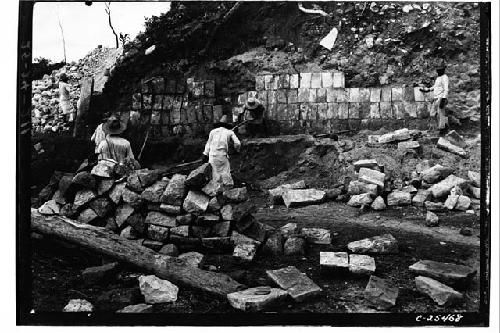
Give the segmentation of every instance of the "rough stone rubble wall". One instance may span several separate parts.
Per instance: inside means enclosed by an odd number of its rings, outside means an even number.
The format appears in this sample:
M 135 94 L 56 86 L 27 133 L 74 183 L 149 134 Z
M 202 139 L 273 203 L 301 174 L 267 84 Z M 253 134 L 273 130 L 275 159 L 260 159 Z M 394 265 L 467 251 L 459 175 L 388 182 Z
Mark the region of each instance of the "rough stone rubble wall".
M 133 112 L 140 112 L 142 116 L 149 118 L 152 124 L 161 128 L 161 132 L 163 136 L 168 136 L 173 134 L 173 129 L 178 125 L 182 125 L 186 131 L 186 134 L 192 136 L 205 133 L 212 129 L 213 123 L 221 118 L 223 113 L 223 109 L 222 105 L 215 105 L 215 82 L 210 80 L 204 81 L 196 81 L 192 78 L 188 78 L 186 82 L 161 77 L 157 77 L 143 83 L 141 91 L 134 94 L 132 98 L 132 108 Z
M 348 129 L 359 130 L 359 129 L 398 128 L 404 127 L 425 129 L 428 125 L 433 94 L 422 94 L 418 88 L 397 86 L 365 88 L 345 88 L 344 72 L 324 72 L 322 73 L 256 75 L 255 90 L 245 92 L 237 96 L 237 101 L 232 110 L 234 121 L 249 97 L 256 97 L 266 106 L 266 117 L 278 122 L 281 133 L 302 133 L 312 130 L 319 132 L 331 132 Z M 161 128 L 161 134 L 165 136 L 172 135 L 174 127 L 181 124 L 189 137 L 208 133 L 214 124 L 223 114 L 223 105 L 216 105 L 215 84 L 212 80 L 198 81 L 190 78 L 185 81 L 156 77 L 142 84 L 141 91 L 134 94 L 132 98 L 132 111 L 138 112 L 153 124 Z
M 310 129 L 321 132 L 328 132 L 346 129 L 377 129 L 383 126 L 388 127 L 405 127 L 424 128 L 428 126 L 429 116 L 432 100 L 432 94 L 423 94 L 418 87 L 403 87 L 399 86 L 387 87 L 359 88 L 345 88 L 344 74 L 340 72 L 324 72 L 319 73 L 280 74 L 256 76 L 256 90 L 246 92 L 238 96 L 238 105 L 233 108 L 233 114 L 240 112 L 246 100 L 250 97 L 257 97 L 266 107 L 267 117 L 279 122 L 281 130 L 287 132 L 302 133 Z

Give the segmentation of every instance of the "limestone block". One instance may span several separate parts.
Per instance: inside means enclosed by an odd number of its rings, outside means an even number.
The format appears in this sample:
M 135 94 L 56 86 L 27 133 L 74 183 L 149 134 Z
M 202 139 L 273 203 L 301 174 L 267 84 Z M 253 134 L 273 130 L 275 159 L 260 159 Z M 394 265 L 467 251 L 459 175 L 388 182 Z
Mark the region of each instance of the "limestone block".
M 349 102 L 351 103 L 356 102 L 360 102 L 360 89 L 358 88 L 349 88 L 345 90 L 348 90 L 349 92 Z
M 277 88 L 277 84 L 275 88 L 274 85 L 273 75 L 269 74 L 268 75 L 264 75 L 264 82 L 265 90 L 274 90 Z
M 333 87 L 336 88 L 344 88 L 345 86 L 345 80 L 344 73 L 340 72 L 336 72 L 334 73 L 333 74 Z
M 322 74 L 321 72 L 322 86 L 324 88 L 333 87 L 333 73 L 331 72 L 323 72 Z
M 326 119 L 338 119 L 338 110 L 337 103 L 327 103 L 327 112 Z
M 361 103 L 349 103 L 349 113 L 348 118 L 351 119 L 359 119 L 360 117 L 360 109 Z
M 383 87 L 381 91 L 381 102 L 391 102 L 392 100 L 392 91 L 391 87 Z
M 148 110 L 152 109 L 153 102 L 151 94 L 143 94 L 143 108 L 144 110 Z
M 325 88 L 324 88 L 317 89 L 316 93 L 316 98 L 315 102 L 320 103 L 326 103 L 327 101 L 327 91 Z
M 392 99 L 390 99 L 394 102 L 399 102 L 403 100 L 403 88 L 401 87 L 393 87 L 392 90 Z
M 311 88 L 311 82 L 312 74 L 310 73 L 300 73 L 300 81 L 299 88 Z
M 256 91 L 262 91 L 266 89 L 265 84 L 265 76 L 263 75 L 257 75 L 255 78 L 256 83 L 255 86 Z
M 403 102 L 404 114 L 410 117 L 411 118 L 417 118 L 417 106 L 415 102 L 405 102 L 407 101 Z
M 370 88 L 370 102 L 380 102 L 381 100 L 381 88 Z
M 349 117 L 349 108 L 348 104 L 350 103 L 337 103 L 338 111 L 338 118 L 341 119 L 348 119 Z
M 380 109 L 380 103 L 376 103 L 378 102 L 374 103 L 370 103 L 370 111 L 369 118 L 374 119 L 379 119 L 381 118 Z
M 312 73 L 311 78 L 311 88 L 320 88 L 322 87 L 321 80 L 321 73 Z
M 420 91 L 420 87 L 415 87 L 413 88 L 414 94 L 414 100 L 417 102 L 423 102 L 425 101 L 425 97 L 423 92 Z
M 392 105 L 392 110 L 393 118 L 396 119 L 404 119 L 403 103 L 401 102 L 393 102 Z
M 299 74 L 290 74 L 289 77 L 290 84 L 289 85 L 290 89 L 298 89 L 299 87 Z
M 142 109 L 142 95 L 139 93 L 134 93 L 132 99 L 132 109 L 134 110 L 138 110 Z
M 414 89 L 411 87 L 407 87 L 403 88 L 403 101 L 410 102 L 414 102 L 415 100 Z
M 309 93 L 310 89 L 308 88 L 299 88 L 298 91 L 298 102 L 302 103 L 306 103 L 309 102 Z
M 287 90 L 287 101 L 289 104 L 298 103 L 298 90 L 296 89 L 289 89 L 291 90 Z
M 215 82 L 211 80 L 209 80 L 204 82 L 204 95 L 208 97 L 215 97 Z
M 163 94 L 165 91 L 165 85 L 164 78 L 160 77 L 155 77 L 157 78 L 152 79 L 151 84 L 153 92 L 153 93 L 158 94 Z
M 277 103 L 282 103 L 286 104 L 287 102 L 287 93 L 288 91 L 284 89 L 280 89 L 276 91 L 276 97 Z
M 278 77 L 278 89 L 289 89 L 290 86 L 289 81 L 289 74 L 280 74 Z
M 318 103 L 318 107 L 317 116 L 319 120 L 324 120 L 328 119 L 327 115 L 328 111 L 328 104 L 326 103 Z
M 369 88 L 359 88 L 359 102 L 370 102 L 371 93 Z

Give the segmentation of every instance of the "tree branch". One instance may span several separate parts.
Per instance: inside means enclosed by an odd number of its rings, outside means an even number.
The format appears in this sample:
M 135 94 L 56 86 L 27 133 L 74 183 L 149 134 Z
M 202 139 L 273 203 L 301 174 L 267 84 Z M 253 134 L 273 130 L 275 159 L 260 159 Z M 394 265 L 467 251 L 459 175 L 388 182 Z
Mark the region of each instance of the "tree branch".
M 110 2 L 105 2 L 105 11 L 108 16 L 108 22 L 111 29 L 115 37 L 115 41 L 116 47 L 117 49 L 119 46 L 119 41 L 117 33 L 115 31 L 111 21 L 111 17 Z
M 299 10 L 300 10 L 305 13 L 310 14 L 318 14 L 325 17 L 331 17 L 332 15 L 327 13 L 320 9 L 307 9 L 303 7 L 302 2 L 299 2 L 298 5 Z

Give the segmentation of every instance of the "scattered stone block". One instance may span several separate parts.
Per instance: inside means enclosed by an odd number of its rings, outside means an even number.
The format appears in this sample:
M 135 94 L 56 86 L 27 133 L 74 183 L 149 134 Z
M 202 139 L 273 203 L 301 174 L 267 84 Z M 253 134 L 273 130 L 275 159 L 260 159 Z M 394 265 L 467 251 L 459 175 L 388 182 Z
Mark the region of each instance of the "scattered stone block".
M 349 182 L 348 191 L 347 189 L 347 194 L 352 195 L 364 194 L 365 193 L 369 194 L 372 196 L 377 196 L 378 190 L 378 189 L 377 185 L 373 184 L 368 184 L 364 182 L 355 180 Z
M 436 202 L 426 201 L 424 205 L 425 205 L 425 207 L 428 211 L 437 212 L 445 212 L 446 210 L 446 209 L 443 203 L 439 202 Z
M 297 224 L 295 223 L 287 223 L 287 224 L 281 227 L 280 226 L 280 231 L 284 238 L 288 238 L 292 236 L 297 235 L 300 233 L 300 230 Z
M 145 222 L 147 224 L 160 226 L 169 228 L 172 227 L 176 227 L 177 225 L 176 218 L 162 213 L 160 212 L 152 211 L 151 210 L 146 217 Z
M 71 299 L 68 303 L 63 309 L 63 312 L 91 312 L 94 310 L 94 306 L 91 303 L 86 300 L 82 299 Z
M 109 280 L 117 273 L 119 265 L 116 261 L 105 265 L 86 268 L 86 269 L 82 271 L 82 278 L 85 283 L 95 283 Z
M 283 251 L 286 256 L 292 256 L 303 255 L 305 254 L 305 250 L 306 242 L 305 238 L 300 236 L 291 236 L 286 239 L 286 240 L 283 246 Z
M 271 227 L 257 221 L 255 221 L 249 225 L 249 227 L 242 231 L 244 235 L 245 235 L 260 242 L 264 242 L 269 231 L 270 232 L 271 231 Z
M 118 227 L 121 227 L 130 216 L 134 213 L 134 209 L 131 205 L 127 204 L 123 204 L 119 206 L 118 206 L 115 212 L 115 221 Z
M 422 276 L 416 276 L 415 281 L 416 287 L 418 291 L 429 296 L 436 303 L 441 306 L 449 306 L 459 302 L 463 299 L 463 295 L 459 292 L 440 282 L 428 277 Z
M 221 204 L 217 198 L 218 197 L 212 197 L 209 202 L 207 209 L 207 212 L 216 213 L 218 214 L 221 208 Z
M 480 173 L 472 171 L 468 171 L 468 177 L 471 182 L 473 186 L 480 188 L 481 177 Z
M 393 287 L 384 279 L 371 275 L 368 283 L 365 289 L 364 294 L 365 300 L 370 304 L 380 310 L 387 310 L 392 307 L 395 306 L 399 292 L 399 290 L 397 287 Z
M 359 180 L 363 181 L 370 184 L 374 184 L 378 186 L 380 188 L 384 188 L 385 174 L 379 171 L 366 168 L 362 167 L 359 171 Z
M 308 242 L 314 244 L 330 244 L 331 242 L 331 238 L 330 231 L 326 229 L 316 228 L 302 228 L 302 235 L 304 235 L 307 241 Z
M 419 149 L 421 147 L 418 141 L 400 141 L 402 142 L 398 142 L 398 149 L 404 150 Z
M 446 167 L 442 166 L 438 164 L 434 166 L 426 169 L 425 169 L 420 172 L 422 180 L 427 183 L 429 184 L 433 184 L 447 177 L 453 173 L 453 169 L 448 167 Z M 417 171 L 418 173 L 418 169 L 417 167 Z
M 399 141 L 402 141 L 409 140 L 411 137 L 409 130 L 406 128 L 402 128 L 404 129 L 397 130 L 393 132 L 387 133 L 380 136 L 378 142 L 383 144 L 388 143 Z M 382 102 L 381 105 L 382 107 Z
M 412 201 L 411 194 L 408 192 L 397 190 L 395 190 L 388 194 L 387 201 L 388 206 L 397 206 L 410 205 Z
M 430 211 L 427 211 L 426 216 L 426 226 L 430 227 L 434 227 L 439 225 L 439 217 L 434 213 Z
M 355 254 L 349 254 L 349 271 L 354 274 L 365 274 L 369 275 L 374 273 L 376 269 L 375 260 L 371 257 L 367 255 Z
M 230 237 L 208 237 L 206 238 L 202 238 L 201 240 L 202 246 L 204 250 L 213 253 L 227 253 L 234 250 L 234 244 L 231 242 Z
M 187 177 L 185 181 L 185 185 L 188 189 L 192 189 L 199 190 L 205 186 L 210 180 L 212 175 L 212 169 L 210 163 L 204 163 L 204 164 L 192 171 Z
M 473 233 L 471 228 L 465 227 L 464 227 L 460 229 L 460 234 L 464 236 L 472 236 Z
M 193 191 L 189 191 L 189 192 L 183 203 L 183 208 L 186 212 L 191 213 L 203 213 L 207 210 L 210 199 L 210 198 L 201 192 Z
M 89 207 L 100 217 L 105 217 L 113 208 L 112 204 L 111 203 L 108 199 L 104 197 L 100 197 L 90 202 Z
M 348 243 L 348 248 L 350 252 L 357 253 L 366 253 L 389 254 L 393 254 L 398 253 L 398 243 L 396 239 L 390 234 L 384 234 L 380 236 L 376 236 L 352 242 Z
M 463 137 L 454 130 L 453 130 L 449 132 L 448 133 L 445 137 L 447 141 L 454 145 L 462 148 L 466 148 L 467 146 L 467 144 Z
M 222 219 L 227 221 L 231 221 L 234 219 L 233 210 L 233 206 L 231 205 L 224 205 L 221 209 L 221 215 Z
M 326 192 L 321 190 L 311 189 L 297 189 L 299 190 L 288 189 L 282 196 L 285 204 L 287 208 L 300 206 L 303 205 L 313 204 L 322 202 L 326 196 Z
M 448 194 L 451 190 L 453 188 L 456 186 L 460 187 L 466 184 L 468 182 L 464 179 L 451 174 L 443 180 L 438 183 L 431 186 L 429 190 L 434 198 L 439 198 L 444 196 Z
M 50 200 L 46 202 L 43 205 L 38 208 L 38 212 L 41 214 L 46 215 L 50 215 L 59 214 L 60 212 L 60 208 L 58 203 L 54 200 Z
M 235 308 L 243 311 L 252 312 L 264 310 L 265 308 L 279 304 L 288 297 L 288 293 L 281 289 L 273 288 L 267 287 L 258 287 L 232 293 L 227 295 L 229 303 Z
M 122 193 L 122 198 L 125 203 L 128 203 L 132 205 L 133 207 L 138 208 L 139 208 L 143 201 L 142 202 L 141 196 L 137 193 L 128 189 L 129 188 L 125 188 Z
M 470 207 L 471 203 L 471 199 L 468 197 L 464 195 L 460 195 L 459 197 L 458 195 L 458 199 L 456 204 L 455 207 L 456 210 L 465 211 Z
M 230 238 L 233 243 L 233 244 L 237 245 L 249 243 L 251 244 L 260 245 L 260 242 L 258 241 L 241 234 L 236 231 L 233 230 Z
M 159 207 L 159 210 L 164 213 L 170 215 L 176 215 L 180 214 L 181 210 L 181 207 L 179 206 L 171 205 L 162 203 Z
M 146 236 L 150 239 L 161 242 L 165 242 L 168 240 L 169 236 L 169 228 L 157 225 L 151 224 L 147 226 L 146 235 Z
M 132 240 L 139 239 L 140 235 L 136 230 L 129 226 L 127 226 L 121 231 L 120 236 L 127 239 Z
M 469 190 L 473 198 L 478 199 L 480 199 L 480 188 L 471 186 L 470 185 Z
M 244 186 L 243 188 L 234 188 L 229 190 L 225 190 L 223 193 L 224 198 L 229 202 L 236 203 L 244 202 L 244 201 L 248 200 L 248 195 L 247 190 Z
M 78 173 L 73 177 L 72 182 L 73 184 L 77 184 L 89 190 L 94 190 L 96 187 L 96 179 L 90 172 L 86 171 L 83 171 Z
M 274 256 L 278 256 L 283 254 L 283 246 L 284 240 L 283 236 L 279 233 L 275 233 L 269 237 L 266 241 L 263 247 L 263 252 L 270 255 Z
M 449 285 L 460 287 L 467 286 L 477 271 L 467 266 L 433 261 L 429 260 L 422 260 L 409 267 L 409 270 L 416 274 L 432 278 Z
M 359 160 L 353 163 L 356 172 L 358 172 L 360 168 L 364 167 L 365 168 L 373 169 L 378 167 L 378 164 L 376 160 L 374 159 L 365 159 L 363 160 Z
M 372 209 L 377 211 L 386 209 L 386 205 L 383 198 L 380 196 L 379 196 L 372 202 L 371 207 Z
M 155 203 L 159 203 L 161 202 L 161 198 L 168 184 L 168 180 L 160 180 L 145 189 L 141 194 L 141 198 L 147 201 Z
M 99 181 L 97 187 L 97 193 L 99 196 L 104 194 L 106 193 L 113 187 L 114 183 L 114 179 L 103 179 Z
M 99 160 L 97 164 L 92 168 L 91 173 L 93 175 L 104 178 L 111 178 L 113 175 L 113 170 L 115 163 L 111 161 L 107 160 Z
M 415 195 L 412 199 L 412 204 L 415 206 L 419 207 L 423 207 L 425 202 L 431 199 L 431 194 L 429 190 L 419 189 Z
M 139 287 L 141 292 L 145 299 L 146 303 L 150 304 L 167 303 L 176 301 L 179 288 L 175 285 L 166 280 L 162 280 L 153 275 L 145 276 L 143 275 L 138 278 L 139 282 Z
M 466 157 L 467 155 L 466 151 L 462 148 L 454 145 L 446 139 L 442 137 L 440 137 L 437 143 L 437 147 L 444 150 L 460 156 L 462 157 Z
M 257 251 L 257 245 L 254 243 L 242 243 L 236 245 L 233 252 L 233 257 L 234 257 L 243 261 L 252 261 Z
M 369 193 L 362 193 L 364 194 L 355 195 L 351 196 L 347 204 L 348 205 L 352 207 L 360 207 L 364 205 L 369 205 L 374 201 Z
M 347 252 L 320 252 L 320 268 L 325 271 L 346 272 L 349 270 L 349 258 Z
M 162 203 L 179 206 L 183 205 L 183 200 L 185 193 L 186 189 L 185 185 L 186 177 L 185 175 L 175 174 L 170 180 L 163 194 L 161 199 Z
M 229 234 L 229 232 L 231 225 L 230 221 L 222 221 L 224 222 L 215 223 L 212 229 L 212 233 L 214 236 L 221 237 L 227 237 Z
M 95 198 L 96 198 L 96 193 L 91 190 L 85 189 L 77 192 L 74 200 L 73 205 L 75 209 L 80 209 L 78 208 L 82 207 L 91 201 Z
M 445 207 L 449 210 L 453 210 L 456 204 L 457 204 L 458 198 L 459 196 L 455 194 L 449 194 L 444 204 Z
M 202 188 L 202 192 L 209 196 L 210 197 L 214 197 L 218 194 L 223 192 L 223 188 L 222 184 L 219 181 L 211 180 Z
M 182 225 L 184 226 L 179 226 L 170 228 L 170 232 L 171 234 L 185 237 L 189 237 L 189 229 L 190 227 L 186 225 Z
M 80 213 L 77 219 L 77 221 L 81 223 L 88 224 L 97 219 L 98 217 L 98 216 L 91 208 L 87 208 Z
M 297 302 L 302 302 L 318 295 L 322 292 L 322 289 L 311 280 L 306 274 L 301 272 L 295 266 L 289 266 L 284 268 L 275 270 L 271 270 L 265 271 L 268 277 L 281 288 L 286 290 L 289 295 Z
M 182 260 L 188 264 L 188 265 L 193 267 L 198 268 L 201 263 L 202 262 L 204 257 L 203 254 L 196 252 L 187 252 L 182 254 L 178 255 L 178 259 Z
M 117 313 L 152 313 L 153 311 L 152 305 L 141 303 L 142 304 L 129 305 L 120 310 L 117 311 Z
M 119 204 L 122 198 L 122 194 L 125 188 L 126 184 L 125 181 L 124 183 L 120 183 L 115 185 L 112 189 L 109 194 L 109 198 L 116 204 Z
M 289 189 L 305 189 L 306 185 L 304 181 L 302 179 L 301 181 L 291 184 L 284 184 L 277 187 L 273 189 L 269 190 L 270 200 L 271 204 L 279 204 L 283 202 L 283 198 L 282 197 L 283 193 Z

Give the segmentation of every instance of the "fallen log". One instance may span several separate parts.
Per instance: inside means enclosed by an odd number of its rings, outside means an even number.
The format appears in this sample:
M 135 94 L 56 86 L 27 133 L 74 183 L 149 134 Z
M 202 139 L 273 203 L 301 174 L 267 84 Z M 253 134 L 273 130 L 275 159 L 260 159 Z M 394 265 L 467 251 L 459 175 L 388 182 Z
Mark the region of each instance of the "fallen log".
M 79 223 L 73 220 L 60 216 L 47 216 L 40 214 L 37 210 L 31 208 L 31 227 L 33 231 L 46 236 L 58 238 L 108 256 L 114 259 L 134 266 L 143 271 L 154 274 L 158 277 L 179 285 L 205 292 L 223 298 L 228 294 L 245 288 L 246 287 L 224 274 L 204 270 L 190 266 L 180 259 L 159 254 L 133 241 L 125 239 L 103 228 Z

